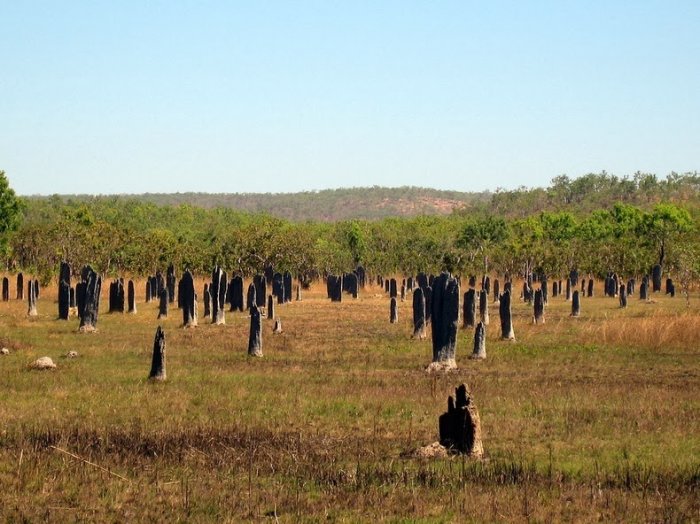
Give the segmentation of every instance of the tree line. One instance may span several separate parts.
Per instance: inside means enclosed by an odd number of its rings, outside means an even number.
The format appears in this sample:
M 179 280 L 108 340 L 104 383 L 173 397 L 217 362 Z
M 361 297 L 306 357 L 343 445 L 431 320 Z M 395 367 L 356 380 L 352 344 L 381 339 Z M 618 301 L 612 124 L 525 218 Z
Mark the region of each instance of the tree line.
M 668 271 L 694 278 L 700 273 L 700 241 L 697 199 L 689 189 L 683 199 L 649 197 L 656 192 L 647 190 L 643 202 L 638 202 L 642 177 L 631 190 L 634 197 L 616 199 L 606 192 L 576 189 L 579 180 L 555 179 L 549 189 L 513 190 L 509 207 L 503 203 L 504 192 L 496 192 L 489 204 L 463 208 L 445 216 L 388 217 L 376 220 L 354 219 L 329 222 L 317 220 L 291 221 L 263 213 L 254 213 L 219 207 L 209 209 L 188 204 L 162 205 L 124 197 L 106 197 L 72 200 L 57 196 L 37 199 L 15 199 L 17 205 L 0 211 L 5 217 L 0 234 L 7 270 L 32 272 L 45 283 L 56 277 L 61 260 L 76 268 L 88 263 L 102 274 L 146 276 L 171 264 L 205 276 L 215 264 L 246 276 L 262 272 L 268 266 L 308 278 L 346 272 L 361 264 L 372 274 L 410 274 L 447 270 L 456 274 L 508 273 L 514 275 L 537 271 L 554 277 L 566 275 L 572 268 L 601 278 L 611 271 L 630 276 L 646 274 L 656 262 Z M 544 192 L 561 207 L 524 213 L 520 200 Z M 0 177 L 0 206 L 10 191 L 4 172 Z M 675 180 L 675 185 L 699 185 L 694 174 Z M 604 206 L 589 209 L 592 195 L 609 198 Z M 657 190 L 669 192 L 667 181 L 656 181 Z M 609 175 L 596 175 L 599 189 Z

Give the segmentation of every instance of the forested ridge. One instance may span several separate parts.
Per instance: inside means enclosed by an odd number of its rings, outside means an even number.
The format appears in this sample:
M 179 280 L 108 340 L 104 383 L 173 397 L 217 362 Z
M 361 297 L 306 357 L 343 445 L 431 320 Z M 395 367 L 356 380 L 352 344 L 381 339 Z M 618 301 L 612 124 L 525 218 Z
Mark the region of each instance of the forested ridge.
M 351 219 L 377 219 L 392 216 L 414 216 L 420 214 L 450 214 L 452 210 L 488 200 L 490 192 L 473 193 L 413 187 L 384 188 L 375 186 L 364 188 L 347 188 L 291 193 L 200 193 L 194 192 L 96 196 L 90 195 L 64 195 L 48 197 L 32 196 L 29 200 L 60 199 L 66 202 L 91 202 L 104 199 L 130 200 L 162 206 L 178 206 L 184 204 L 209 209 L 218 207 L 253 213 L 265 212 L 277 217 L 294 221 L 317 220 L 330 222 Z
M 219 195 L 199 195 L 210 204 L 180 203 L 176 205 L 151 202 L 153 195 L 127 196 L 72 196 L 32 197 L 23 199 L 22 219 L 15 231 L 7 231 L 4 246 L 7 268 L 33 272 L 46 282 L 55 276 L 61 259 L 76 267 L 88 263 L 106 275 L 129 274 L 146 275 L 171 263 L 204 275 L 217 263 L 231 271 L 249 275 L 260 272 L 268 265 L 297 274 L 319 275 L 349 271 L 360 263 L 374 274 L 435 272 L 446 269 L 459 274 L 490 272 L 515 274 L 529 269 L 559 276 L 574 268 L 600 277 L 612 270 L 624 275 L 641 275 L 658 262 L 667 270 L 694 278 L 699 272 L 700 248 L 699 221 L 700 177 L 697 173 L 672 174 L 664 178 L 638 173 L 629 178 L 600 173 L 573 179 L 557 176 L 547 188 L 520 188 L 512 191 L 498 190 L 489 194 L 460 194 L 410 188 L 358 188 L 288 196 L 312 202 L 314 197 L 334 195 L 354 201 L 373 195 L 383 201 L 392 193 L 406 199 L 419 194 L 462 202 L 446 215 L 418 211 L 415 215 L 333 220 L 312 215 L 288 220 L 268 212 L 242 210 L 218 204 Z M 333 205 L 354 207 L 341 199 Z

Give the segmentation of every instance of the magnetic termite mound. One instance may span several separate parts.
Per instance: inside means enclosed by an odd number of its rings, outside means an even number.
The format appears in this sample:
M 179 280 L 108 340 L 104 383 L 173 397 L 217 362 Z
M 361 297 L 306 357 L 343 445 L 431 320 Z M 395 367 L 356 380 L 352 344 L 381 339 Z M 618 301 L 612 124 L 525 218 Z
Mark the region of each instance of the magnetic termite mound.
M 466 328 L 474 327 L 476 322 L 475 320 L 476 316 L 476 312 L 475 291 L 472 287 L 464 293 L 463 302 L 463 310 L 462 314 L 463 320 L 463 327 Z
M 501 328 L 501 338 L 505 340 L 514 340 L 515 338 L 512 321 L 510 301 L 510 292 L 507 291 L 501 295 L 499 301 L 499 312 Z
M 486 358 L 486 327 L 483 322 L 479 322 L 475 330 L 474 339 L 473 351 L 470 357 L 471 359 L 482 360 Z
M 16 299 L 19 300 L 24 300 L 24 278 L 23 273 L 19 273 L 16 278 Z
M 36 303 L 38 296 L 36 282 L 30 279 L 27 286 L 28 288 L 28 316 L 33 317 L 38 315 Z
M 183 315 L 183 326 L 188 328 L 197 326 L 197 303 L 193 276 L 189 270 L 185 270 L 182 278 L 179 283 L 178 289 Z
M 159 325 L 155 334 L 153 348 L 151 369 L 148 378 L 152 381 L 166 381 L 165 353 L 166 348 L 165 339 L 165 333 Z M 167 288 L 165 294 L 167 301 Z
M 573 292 L 572 297 L 572 309 L 571 316 L 574 317 L 579 317 L 580 315 L 580 298 L 579 291 L 577 290 Z
M 212 324 L 221 325 L 225 324 L 225 310 L 226 294 L 228 285 L 227 274 L 217 265 L 212 272 L 212 278 L 209 290 L 212 303 Z
M 167 288 L 163 288 L 160 292 L 159 297 L 159 311 L 157 319 L 164 319 L 168 317 L 168 307 L 169 309 L 168 300 L 168 293 Z
M 418 287 L 413 293 L 413 321 L 414 327 L 413 338 L 421 340 L 425 338 L 425 319 L 426 313 L 425 300 L 422 288 Z
M 128 312 L 132 314 L 136 314 L 137 310 L 136 306 L 135 289 L 133 280 L 129 280 L 127 284 L 127 304 Z
M 262 338 L 261 317 L 260 312 L 257 306 L 253 306 L 250 311 L 250 329 L 249 334 L 248 355 L 251 356 L 260 357 L 263 355 L 262 350 Z
M 327 294 L 332 302 L 342 302 L 342 288 L 343 282 L 342 276 L 330 275 L 327 278 Z
M 58 293 L 58 318 L 64 320 L 68 320 L 70 309 L 70 296 L 71 282 L 70 284 L 71 275 L 70 266 L 66 261 L 60 263 Z
M 78 308 L 80 319 L 79 331 L 83 332 L 95 332 L 98 318 L 101 286 L 102 281 L 100 277 L 94 272 L 90 266 L 85 266 L 81 273 L 81 283 L 76 288 Z
M 268 294 L 267 307 L 266 315 L 267 313 L 267 318 L 271 320 L 274 320 L 275 316 L 275 302 L 274 298 L 272 294 L 271 294 L 269 296 Z
M 545 323 L 544 314 L 544 294 L 541 288 L 536 290 L 534 295 L 533 316 L 533 323 L 536 324 Z
M 479 413 L 473 400 L 465 384 L 461 384 L 455 391 L 455 397 L 449 396 L 447 412 L 439 417 L 440 444 L 452 452 L 467 455 L 474 458 L 482 458 L 484 453 L 483 446 Z
M 240 275 L 234 275 L 229 282 L 227 292 L 227 299 L 230 306 L 230 311 L 244 311 L 245 307 L 243 280 Z
M 431 367 L 437 367 L 448 369 L 456 367 L 456 339 L 459 310 L 459 285 L 456 279 L 445 272 L 435 278 L 432 291 L 431 317 L 433 356 Z
M 203 290 L 204 318 L 207 319 L 211 317 L 211 297 L 209 291 L 209 286 L 205 282 Z
M 489 324 L 488 296 L 488 292 L 484 288 L 479 294 L 479 305 L 480 319 L 484 326 L 488 326 Z
M 627 306 L 627 291 L 625 286 L 621 286 L 620 288 L 619 295 L 619 300 L 620 308 L 626 308 Z

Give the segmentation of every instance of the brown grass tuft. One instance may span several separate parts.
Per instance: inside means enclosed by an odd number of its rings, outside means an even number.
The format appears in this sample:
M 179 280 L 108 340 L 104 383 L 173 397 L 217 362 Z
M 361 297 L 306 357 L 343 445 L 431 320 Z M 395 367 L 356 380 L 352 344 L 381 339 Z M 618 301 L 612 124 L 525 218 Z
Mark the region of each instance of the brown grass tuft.
M 693 350 L 697 349 L 700 338 L 700 318 L 697 314 L 686 312 L 676 315 L 670 315 L 666 312 L 656 310 L 648 316 L 638 318 L 616 319 L 609 319 L 596 323 L 590 323 L 581 331 L 597 343 L 607 346 L 624 347 L 636 347 L 661 350 L 678 349 Z

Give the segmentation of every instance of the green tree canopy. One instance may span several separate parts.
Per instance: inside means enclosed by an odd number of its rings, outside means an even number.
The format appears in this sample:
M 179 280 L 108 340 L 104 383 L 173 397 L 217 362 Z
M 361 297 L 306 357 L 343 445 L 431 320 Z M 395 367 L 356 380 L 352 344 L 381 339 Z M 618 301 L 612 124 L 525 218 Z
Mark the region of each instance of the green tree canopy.
M 650 213 L 646 213 L 643 218 L 640 225 L 640 233 L 646 237 L 648 241 L 654 244 L 658 250 L 658 263 L 663 266 L 666 250 L 668 243 L 674 239 L 679 235 L 690 230 L 692 226 L 692 221 L 688 211 L 673 204 L 657 204 Z
M 9 182 L 4 171 L 0 170 L 0 249 L 6 259 L 8 252 L 9 238 L 10 234 L 17 230 L 21 223 L 25 206 L 25 202 L 15 194 L 14 190 L 10 187 Z

